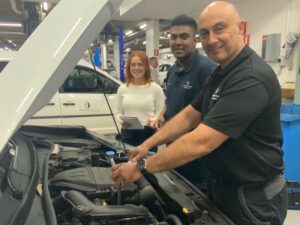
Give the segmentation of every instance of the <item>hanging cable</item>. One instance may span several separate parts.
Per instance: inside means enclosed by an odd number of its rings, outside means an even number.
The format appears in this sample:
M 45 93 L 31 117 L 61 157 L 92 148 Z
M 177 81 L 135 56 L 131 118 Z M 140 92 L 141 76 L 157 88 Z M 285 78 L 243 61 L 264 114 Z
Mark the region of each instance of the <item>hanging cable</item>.
M 110 112 L 116 128 L 117 130 L 118 135 L 120 136 L 120 140 L 122 144 L 123 148 L 124 154 L 127 155 L 127 150 L 124 142 L 120 131 L 118 125 L 117 127 L 117 123 L 113 112 L 111 108 L 111 106 L 108 100 L 106 93 L 106 86 L 104 82 L 101 82 L 102 87 L 104 96 L 108 107 Z M 97 71 L 97 70 L 94 63 L 92 56 L 92 52 L 90 50 L 89 53 L 90 60 L 92 64 L 95 71 L 96 73 Z

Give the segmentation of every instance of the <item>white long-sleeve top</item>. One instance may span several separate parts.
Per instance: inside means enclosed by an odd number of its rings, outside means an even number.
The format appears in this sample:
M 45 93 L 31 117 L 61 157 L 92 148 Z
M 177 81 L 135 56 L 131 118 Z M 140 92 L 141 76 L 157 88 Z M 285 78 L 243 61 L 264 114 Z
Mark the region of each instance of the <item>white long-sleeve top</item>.
M 147 125 L 148 118 L 152 119 L 156 119 L 163 108 L 165 103 L 165 97 L 164 93 L 162 89 L 159 85 L 154 82 L 151 82 L 144 85 L 136 85 L 130 84 L 127 86 L 124 84 L 120 86 L 117 92 L 117 104 L 116 108 L 117 120 L 120 124 L 122 121 L 119 117 L 120 115 L 131 116 L 137 116 L 140 120 L 144 126 Z

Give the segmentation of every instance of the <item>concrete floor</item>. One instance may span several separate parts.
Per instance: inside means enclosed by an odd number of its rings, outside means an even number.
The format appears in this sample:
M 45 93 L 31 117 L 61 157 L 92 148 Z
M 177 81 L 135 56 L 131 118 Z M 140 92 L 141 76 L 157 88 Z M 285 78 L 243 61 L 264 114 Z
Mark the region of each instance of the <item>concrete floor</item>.
M 288 210 L 287 218 L 286 219 L 284 223 L 284 225 L 300 225 L 300 210 Z

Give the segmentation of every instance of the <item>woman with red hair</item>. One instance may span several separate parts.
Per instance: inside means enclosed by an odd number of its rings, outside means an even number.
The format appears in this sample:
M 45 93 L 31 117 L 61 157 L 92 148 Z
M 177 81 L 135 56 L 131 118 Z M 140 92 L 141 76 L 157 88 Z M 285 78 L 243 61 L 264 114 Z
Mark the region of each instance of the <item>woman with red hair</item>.
M 126 82 L 119 87 L 117 94 L 117 119 L 122 127 L 121 132 L 122 140 L 126 143 L 136 146 L 144 142 L 148 138 L 154 134 L 155 130 L 147 126 L 149 122 L 156 119 L 164 106 L 165 100 L 165 96 L 162 89 L 159 85 L 152 81 L 149 60 L 145 52 L 141 51 L 134 51 L 129 57 L 126 66 L 126 71 L 125 76 Z M 120 115 L 131 116 L 137 116 L 144 126 L 144 129 L 132 129 L 130 123 L 123 121 L 120 117 Z M 151 150 L 156 151 L 157 147 Z

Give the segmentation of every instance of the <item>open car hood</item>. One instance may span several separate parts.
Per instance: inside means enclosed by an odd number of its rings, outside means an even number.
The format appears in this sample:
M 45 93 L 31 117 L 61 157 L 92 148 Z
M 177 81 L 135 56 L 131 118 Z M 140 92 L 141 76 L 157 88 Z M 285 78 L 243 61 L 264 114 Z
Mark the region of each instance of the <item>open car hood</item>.
M 85 50 L 89 48 L 90 44 L 101 31 L 122 2 L 122 0 L 84 0 L 65 0 L 59 2 L 57 5 L 31 35 L 11 61 L 2 72 L 0 76 L 0 91 L 5 94 L 0 95 L 1 110 L 0 111 L 1 124 L 0 129 L 0 153 L 11 137 L 20 126 L 46 104 L 53 96 L 65 79 L 68 74 L 76 64 Z

